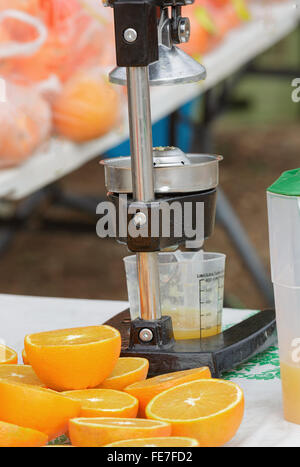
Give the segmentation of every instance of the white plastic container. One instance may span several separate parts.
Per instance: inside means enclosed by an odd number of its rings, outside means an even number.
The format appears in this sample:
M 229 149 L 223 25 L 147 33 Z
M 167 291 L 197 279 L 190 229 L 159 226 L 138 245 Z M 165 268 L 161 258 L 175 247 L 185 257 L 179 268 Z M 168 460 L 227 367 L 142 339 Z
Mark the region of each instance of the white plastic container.
M 300 169 L 286 172 L 268 189 L 267 197 L 268 203 L 269 235 L 272 279 L 274 287 L 277 327 L 278 334 L 283 397 L 284 415 L 287 420 L 300 424 Z
M 176 340 L 208 337 L 221 332 L 224 288 L 225 255 L 216 253 L 182 253 L 178 251 L 174 253 L 159 253 L 160 292 L 162 315 L 171 316 L 173 324 L 174 334 Z M 140 316 L 136 260 L 135 255 L 124 258 L 126 272 L 128 293 L 130 305 L 131 319 L 135 319 Z

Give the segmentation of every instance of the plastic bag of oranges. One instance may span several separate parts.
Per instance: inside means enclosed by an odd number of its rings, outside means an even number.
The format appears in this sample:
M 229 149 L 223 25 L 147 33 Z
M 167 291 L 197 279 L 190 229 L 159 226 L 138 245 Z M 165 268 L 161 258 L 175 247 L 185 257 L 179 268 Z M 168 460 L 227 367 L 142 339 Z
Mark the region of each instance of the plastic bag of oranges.
M 52 114 L 49 104 L 34 90 L 27 88 L 10 84 L 6 82 L 2 81 L 2 87 L 0 109 L 0 168 L 5 168 L 20 164 L 24 161 L 50 136 L 52 121 Z
M 22 48 L 18 53 L 0 60 L 0 74 L 17 83 L 28 84 L 46 80 L 54 74 L 63 82 L 70 78 L 73 73 L 79 69 L 97 64 L 104 65 L 114 64 L 113 26 L 111 9 L 105 9 L 100 3 L 96 9 L 91 0 L 27 0 L 0 0 L 0 19 L 3 14 L 10 15 L 14 12 L 14 17 L 7 17 L 0 23 L 0 45 L 7 47 L 9 43 L 13 44 L 24 45 L 36 40 L 40 32 L 34 24 L 28 24 L 28 17 L 42 26 L 46 32 L 46 36 L 38 49 L 23 53 Z
M 111 130 L 118 123 L 120 112 L 120 94 L 107 81 L 103 67 L 112 67 L 115 63 L 112 13 L 111 9 L 105 9 L 101 3 L 95 0 L 0 0 L 0 79 L 0 85 L 6 88 L 5 102 L 0 104 L 0 123 L 4 122 L 0 130 L 0 168 L 16 165 L 25 160 L 53 133 L 79 143 L 100 137 Z

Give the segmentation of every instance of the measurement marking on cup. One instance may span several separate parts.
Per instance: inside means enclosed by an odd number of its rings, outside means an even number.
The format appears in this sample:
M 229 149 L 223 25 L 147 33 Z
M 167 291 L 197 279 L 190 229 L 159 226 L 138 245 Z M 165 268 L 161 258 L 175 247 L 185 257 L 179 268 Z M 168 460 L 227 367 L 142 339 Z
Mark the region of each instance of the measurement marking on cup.
M 203 338 L 203 333 L 215 327 L 215 324 L 219 332 L 221 331 L 222 319 L 224 284 L 224 274 L 221 270 L 212 275 L 204 274 L 201 279 L 199 277 L 199 299 L 200 321 L 200 338 Z M 209 312 L 206 308 L 212 309 Z
M 204 279 L 200 279 L 199 282 L 199 299 L 200 317 L 200 340 L 202 337 L 202 304 L 206 302 L 202 302 L 202 282 L 204 282 Z
M 218 301 L 217 320 L 217 326 L 220 330 L 221 332 L 222 318 L 223 298 L 224 284 L 224 275 L 220 275 L 218 278 Z

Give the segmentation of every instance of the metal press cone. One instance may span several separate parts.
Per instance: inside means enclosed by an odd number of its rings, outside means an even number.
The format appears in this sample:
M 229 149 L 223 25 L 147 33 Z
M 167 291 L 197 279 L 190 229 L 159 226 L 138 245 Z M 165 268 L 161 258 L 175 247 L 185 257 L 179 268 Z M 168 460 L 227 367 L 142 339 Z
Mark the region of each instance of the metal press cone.
M 159 60 L 149 65 L 149 82 L 151 86 L 167 85 L 188 83 L 197 82 L 206 78 L 206 71 L 204 67 L 178 47 L 173 46 L 170 48 L 161 44 L 159 46 Z M 126 67 L 117 67 L 109 75 L 110 82 L 116 84 L 125 85 L 127 80 L 126 77 Z

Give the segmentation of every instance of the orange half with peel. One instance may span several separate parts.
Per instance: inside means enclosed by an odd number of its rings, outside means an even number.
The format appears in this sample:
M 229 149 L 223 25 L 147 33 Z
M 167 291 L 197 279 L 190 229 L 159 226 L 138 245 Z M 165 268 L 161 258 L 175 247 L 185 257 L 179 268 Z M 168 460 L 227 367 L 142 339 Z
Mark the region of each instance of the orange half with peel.
M 47 434 L 50 440 L 66 433 L 69 420 L 79 415 L 81 406 L 79 402 L 66 397 L 52 390 L 4 379 L 0 379 L 0 420 L 20 426 L 33 429 Z
M 0 365 L 0 379 L 3 379 L 15 382 L 19 382 L 25 384 L 34 385 L 32 386 L 46 387 L 39 379 L 35 373 L 30 365 L 6 365 Z
M 28 428 L 21 427 L 16 425 L 0 421 L 0 447 L 40 447 L 46 445 L 48 438 L 46 434 L 32 429 Z
M 165 422 L 143 419 L 113 418 L 78 418 L 70 420 L 69 426 L 69 434 L 72 445 L 79 447 L 98 447 L 109 444 L 113 442 L 126 439 L 162 437 L 166 437 L 171 435 L 171 425 Z
M 127 386 L 136 382 L 141 381 L 146 379 L 148 372 L 149 366 L 149 362 L 146 358 L 132 357 L 122 357 L 118 359 L 118 360 L 112 372 L 109 377 L 105 379 L 99 387 L 104 388 L 110 389 L 123 390 Z
M 25 349 L 23 349 L 22 352 L 22 356 L 23 364 L 25 365 L 29 365 L 30 363 L 28 359 L 27 355 L 25 351 Z
M 111 373 L 119 358 L 121 346 L 121 337 L 119 332 L 110 326 L 103 325 L 97 326 L 83 327 L 45 332 L 25 336 L 25 351 L 29 361 L 37 375 L 46 386 L 52 389 L 60 391 L 93 388 L 102 383 Z
M 203 379 L 185 383 L 167 390 L 159 394 L 152 399 L 147 406 L 146 411 L 147 418 L 166 422 L 172 424 L 172 435 L 190 437 L 197 439 L 201 447 L 216 447 L 221 446 L 228 442 L 235 434 L 242 422 L 244 410 L 244 399 L 243 392 L 238 385 L 232 382 L 219 379 Z
M 107 445 L 104 447 L 197 447 L 200 445 L 196 439 L 184 437 L 174 437 L 164 437 L 135 439 L 119 441 Z
M 16 352 L 10 348 L 4 345 L 0 344 L 0 365 L 3 364 L 17 364 L 18 362 L 18 356 Z
M 62 394 L 75 400 L 80 401 L 81 406 L 80 417 L 115 417 L 134 418 L 137 416 L 138 408 L 138 400 L 134 397 L 124 392 L 110 389 L 86 389 L 88 390 L 68 391 L 62 393 Z
M 126 387 L 123 390 L 139 399 L 139 417 L 145 417 L 145 410 L 147 405 L 153 397 L 165 390 L 183 383 L 194 380 L 212 377 L 208 367 L 202 367 L 193 369 L 164 374 L 143 381 L 137 382 Z

